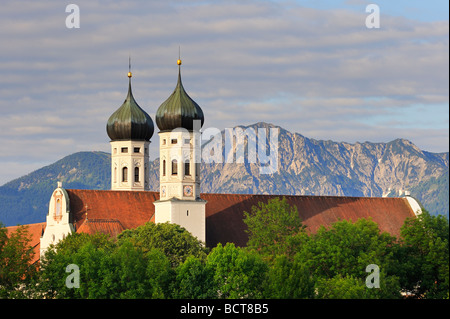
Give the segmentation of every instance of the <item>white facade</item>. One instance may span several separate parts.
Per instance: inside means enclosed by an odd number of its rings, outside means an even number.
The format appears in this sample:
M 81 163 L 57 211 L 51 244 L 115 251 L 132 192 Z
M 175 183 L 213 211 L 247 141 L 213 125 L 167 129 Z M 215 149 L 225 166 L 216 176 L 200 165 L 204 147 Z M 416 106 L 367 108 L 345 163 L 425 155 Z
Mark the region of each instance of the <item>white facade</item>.
M 423 213 L 420 203 L 414 198 L 409 195 L 409 191 L 408 193 L 405 197 L 408 203 L 416 216 L 418 216 Z
M 50 199 L 48 213 L 46 217 L 46 228 L 40 240 L 40 256 L 42 257 L 44 252 L 46 251 L 51 244 L 56 244 L 60 240 L 64 239 L 66 236 L 75 231 L 71 220 L 70 219 L 70 207 L 69 198 L 67 192 L 63 189 L 61 183 L 54 191 Z
M 174 198 L 167 200 L 154 201 L 155 209 L 155 223 L 161 223 L 168 222 L 180 225 L 190 232 L 193 236 L 197 237 L 200 241 L 205 242 L 206 238 L 205 209 L 206 201 L 199 199 L 194 201 L 190 200 L 180 200 Z
M 170 132 L 161 132 L 158 134 L 160 138 L 160 199 L 163 200 L 172 198 L 176 198 L 186 200 L 194 200 L 200 197 L 200 163 L 201 157 L 200 148 L 201 138 L 199 132 L 190 132 L 181 128 Z
M 205 208 L 206 202 L 200 198 L 200 172 L 201 150 L 201 137 L 199 132 L 179 128 L 170 132 L 161 132 L 158 134 L 160 138 L 160 200 L 155 202 L 155 223 L 161 223 L 166 222 L 175 223 L 185 228 L 200 240 L 206 242 L 205 225 Z
M 144 141 L 126 140 L 124 141 L 111 141 L 111 190 L 144 191 L 149 191 L 149 174 L 148 170 L 149 156 L 149 141 Z

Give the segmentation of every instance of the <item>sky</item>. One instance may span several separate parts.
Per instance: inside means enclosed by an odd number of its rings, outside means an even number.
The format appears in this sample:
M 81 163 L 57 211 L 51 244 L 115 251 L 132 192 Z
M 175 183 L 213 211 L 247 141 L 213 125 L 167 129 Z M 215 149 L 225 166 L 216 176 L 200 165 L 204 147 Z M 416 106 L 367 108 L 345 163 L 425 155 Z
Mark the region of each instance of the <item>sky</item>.
M 110 151 L 109 139 L 106 133 L 106 123 L 109 117 L 124 102 L 128 87 L 128 59 L 131 55 L 133 93 L 137 102 L 154 120 L 157 108 L 169 97 L 176 85 L 178 67 L 176 63 L 181 48 L 183 86 L 190 96 L 201 106 L 205 116 L 204 128 L 225 128 L 265 121 L 314 139 L 350 142 L 388 142 L 400 137 L 409 140 L 422 150 L 433 152 L 449 152 L 449 1 L 387 0 L 327 0 L 271 1 L 267 0 L 151 1 L 71 0 L 80 10 L 80 28 L 67 28 L 66 19 L 73 12 L 66 12 L 67 2 L 55 0 L 2 0 L 0 11 L 0 185 L 24 175 L 78 151 Z M 365 23 L 372 11 L 366 12 L 366 6 L 372 3 L 379 6 L 379 28 L 368 28 Z M 157 127 L 151 143 L 151 160 L 158 157 Z

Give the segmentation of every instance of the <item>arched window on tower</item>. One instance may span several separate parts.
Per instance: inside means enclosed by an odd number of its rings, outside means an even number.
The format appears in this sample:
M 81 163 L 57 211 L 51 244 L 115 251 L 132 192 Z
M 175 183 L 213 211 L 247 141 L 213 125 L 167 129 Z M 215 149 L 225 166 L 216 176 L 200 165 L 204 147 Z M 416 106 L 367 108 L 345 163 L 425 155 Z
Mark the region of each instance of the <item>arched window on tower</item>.
M 128 169 L 127 167 L 123 167 L 122 172 L 122 182 L 127 182 L 128 180 Z
M 188 160 L 186 160 L 184 164 L 185 168 L 185 176 L 189 176 L 191 175 L 190 172 L 190 161 Z
M 139 167 L 135 167 L 134 172 L 134 180 L 135 182 L 139 182 L 140 181 L 139 178 Z
M 172 175 L 177 175 L 177 160 L 175 159 L 173 160 L 172 161 Z
M 162 167 L 162 175 L 165 176 L 166 174 L 166 160 L 163 160 Z

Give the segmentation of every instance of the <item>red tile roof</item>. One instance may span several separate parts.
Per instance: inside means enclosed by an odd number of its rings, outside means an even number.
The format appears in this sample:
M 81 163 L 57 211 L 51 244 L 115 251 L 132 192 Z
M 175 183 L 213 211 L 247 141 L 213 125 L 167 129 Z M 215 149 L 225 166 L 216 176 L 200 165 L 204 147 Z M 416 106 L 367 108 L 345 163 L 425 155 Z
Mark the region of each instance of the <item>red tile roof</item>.
M 137 191 L 67 190 L 70 201 L 70 210 L 76 231 L 91 233 L 100 232 L 114 236 L 124 229 L 135 228 L 149 221 L 155 222 L 155 210 L 153 202 L 159 199 L 159 192 Z M 405 219 L 416 216 L 405 198 L 340 197 L 332 196 L 285 196 L 289 204 L 296 206 L 300 217 L 309 232 L 316 232 L 321 225 L 328 226 L 341 219 L 355 221 L 360 218 L 370 218 L 379 225 L 380 230 L 398 236 Z M 200 196 L 207 201 L 206 208 L 206 242 L 208 247 L 213 247 L 218 243 L 234 242 L 237 246 L 245 246 L 247 242 L 246 226 L 243 221 L 243 211 L 250 212 L 253 205 L 257 205 L 260 201 L 265 202 L 280 195 L 205 194 Z M 29 225 L 33 244 L 37 249 L 37 257 L 39 257 L 39 241 L 41 233 L 45 227 L 45 223 Z M 13 227 L 8 227 L 9 231 L 13 231 Z M 88 219 L 86 223 L 86 206 Z
M 360 218 L 370 218 L 379 225 L 381 231 L 385 231 L 398 237 L 402 224 L 406 218 L 415 216 L 405 198 L 348 197 L 326 196 L 284 196 L 290 205 L 295 205 L 303 222 L 307 227 L 308 231 L 315 232 L 321 225 L 328 226 L 341 219 L 356 221 Z M 70 200 L 71 211 L 74 215 L 77 230 L 81 231 L 80 227 L 85 220 L 86 204 L 88 208 L 88 218 L 101 219 L 107 218 L 117 220 L 125 229 L 134 228 L 149 221 L 154 221 L 154 207 L 153 202 L 159 198 L 159 192 L 113 191 L 76 190 L 67 190 Z M 207 245 L 213 247 L 219 242 L 233 242 L 238 245 L 245 246 L 249 236 L 245 233 L 246 226 L 243 221 L 243 211 L 250 211 L 252 206 L 279 196 L 275 195 L 209 194 L 205 193 L 200 196 L 207 201 L 206 208 L 206 227 Z
M 116 237 L 119 234 L 126 229 L 122 225 L 119 220 L 113 219 L 95 219 L 87 218 L 76 232 L 89 233 L 87 234 L 103 233 L 108 235 L 112 237 Z
M 70 211 L 72 215 L 72 221 L 77 231 L 80 228 L 86 218 L 86 212 L 89 219 L 111 219 L 118 220 L 125 229 L 135 228 L 149 221 L 154 221 L 154 207 L 153 202 L 159 199 L 159 192 L 135 191 L 111 191 L 89 190 L 76 190 L 66 189 L 70 200 Z
M 393 235 L 398 236 L 404 221 L 407 217 L 414 217 L 415 215 L 405 198 L 346 197 L 328 196 L 284 196 L 289 204 L 296 206 L 303 224 L 307 226 L 307 231 L 315 233 L 321 225 L 328 226 L 339 220 L 350 220 L 354 222 L 361 218 L 370 218 L 377 223 L 381 231 L 385 231 Z M 214 246 L 219 242 L 231 241 L 240 246 L 245 246 L 249 237 L 245 234 L 246 226 L 243 221 L 243 211 L 250 212 L 253 205 L 257 206 L 259 202 L 266 202 L 270 199 L 281 196 L 275 195 L 248 195 L 226 194 L 201 194 L 202 198 L 208 201 L 206 205 L 206 233 L 208 246 Z

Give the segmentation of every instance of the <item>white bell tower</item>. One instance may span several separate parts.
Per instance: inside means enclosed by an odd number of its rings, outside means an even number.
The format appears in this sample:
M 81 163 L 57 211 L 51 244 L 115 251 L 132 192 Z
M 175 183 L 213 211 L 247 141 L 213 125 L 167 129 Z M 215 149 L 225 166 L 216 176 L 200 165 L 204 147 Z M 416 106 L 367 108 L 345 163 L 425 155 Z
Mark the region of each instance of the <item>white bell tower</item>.
M 185 91 L 182 84 L 180 70 L 181 60 L 177 60 L 179 71 L 177 86 L 172 94 L 159 108 L 156 115 L 156 122 L 160 130 L 158 134 L 160 139 L 160 200 L 154 202 L 155 208 L 155 223 L 169 222 L 178 224 L 185 228 L 200 240 L 206 242 L 205 206 L 207 201 L 200 199 L 200 174 L 201 152 L 201 136 L 200 129 L 204 121 L 203 112 L 196 102 L 191 99 Z
M 149 191 L 149 176 L 148 172 L 149 154 L 149 142 L 143 141 L 126 140 L 124 141 L 111 141 L 111 190 Z
M 107 132 L 111 140 L 111 190 L 144 191 L 148 191 L 150 187 L 148 167 L 149 163 L 149 143 L 154 131 L 154 125 L 150 116 L 138 105 L 133 96 L 131 88 L 131 71 L 128 72 L 129 82 L 128 94 L 122 106 L 113 113 L 109 119 L 107 125 Z

